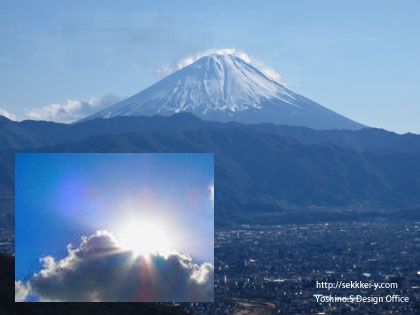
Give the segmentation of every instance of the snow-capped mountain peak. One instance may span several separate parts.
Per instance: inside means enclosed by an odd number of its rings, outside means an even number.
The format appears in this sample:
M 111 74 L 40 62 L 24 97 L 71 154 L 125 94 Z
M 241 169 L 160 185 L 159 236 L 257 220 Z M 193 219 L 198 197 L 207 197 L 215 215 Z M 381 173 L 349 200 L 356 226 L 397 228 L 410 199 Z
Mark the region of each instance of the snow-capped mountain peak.
M 251 108 L 261 108 L 261 100 L 278 97 L 283 98 L 287 101 L 292 97 L 281 84 L 270 79 L 261 72 L 235 55 L 231 54 L 219 55 L 221 54 L 212 54 L 202 58 L 178 72 L 169 77 L 171 79 L 170 83 L 175 83 L 175 87 L 166 96 L 169 104 L 160 110 L 168 109 L 177 112 L 189 110 L 200 110 L 203 115 L 212 110 L 231 111 L 233 112 L 244 110 Z
M 283 124 L 299 125 L 322 129 L 337 128 L 344 128 L 355 129 L 362 126 L 323 107 L 287 89 L 284 85 L 269 77 L 261 71 L 235 54 L 228 54 L 212 53 L 202 57 L 191 64 L 175 72 L 137 94 L 85 119 L 100 117 L 108 118 L 118 116 L 144 115 L 149 116 L 157 114 L 168 115 L 185 111 L 190 112 L 204 119 L 224 121 L 234 120 L 247 123 L 268 122 Z

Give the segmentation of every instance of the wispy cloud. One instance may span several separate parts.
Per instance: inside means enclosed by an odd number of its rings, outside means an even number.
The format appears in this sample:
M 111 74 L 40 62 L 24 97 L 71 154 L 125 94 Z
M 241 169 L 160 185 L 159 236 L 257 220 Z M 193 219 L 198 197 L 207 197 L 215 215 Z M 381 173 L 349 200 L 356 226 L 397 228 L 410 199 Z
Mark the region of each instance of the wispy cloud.
M 259 70 L 265 75 L 271 79 L 286 85 L 281 75 L 266 65 L 261 61 L 255 58 L 250 56 L 246 53 L 237 49 L 229 48 L 224 49 L 213 49 L 200 52 L 194 55 L 189 56 L 175 63 L 173 66 L 165 65 L 155 70 L 154 73 L 158 78 L 162 78 L 168 75 L 193 63 L 202 57 L 207 56 L 213 54 L 230 55 L 234 55 L 249 63 Z
M 30 110 L 26 114 L 30 119 L 51 121 L 69 123 L 83 118 L 116 103 L 123 99 L 115 95 L 109 94 L 99 98 L 93 97 L 87 101 L 69 100 L 64 104 L 52 104 L 39 108 Z
M 5 109 L 1 108 L 0 109 L 0 115 L 5 117 L 11 120 L 15 120 L 16 122 L 16 116 Z
M 374 34 L 368 34 L 355 32 L 351 32 L 351 33 L 344 34 L 348 37 L 354 39 L 366 41 L 377 41 L 381 39 L 382 38 L 378 35 Z
M 214 268 L 212 264 L 208 263 L 196 264 L 190 256 L 178 253 L 163 254 L 137 255 L 133 251 L 123 249 L 111 233 L 104 231 L 99 231 L 89 236 L 83 237 L 78 247 L 67 246 L 67 257 L 56 261 L 51 255 L 42 259 L 43 269 L 32 276 L 25 287 L 31 287 L 31 295 L 38 296 L 41 301 L 168 301 L 190 301 L 213 302 Z M 146 242 L 149 240 L 139 240 L 139 242 Z M 21 294 L 19 298 L 27 295 Z

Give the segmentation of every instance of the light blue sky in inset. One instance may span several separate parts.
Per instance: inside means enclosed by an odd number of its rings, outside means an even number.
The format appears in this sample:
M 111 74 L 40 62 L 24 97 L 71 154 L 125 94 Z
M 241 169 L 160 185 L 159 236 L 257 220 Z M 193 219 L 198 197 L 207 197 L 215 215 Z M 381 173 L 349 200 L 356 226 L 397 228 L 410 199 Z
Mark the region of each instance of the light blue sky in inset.
M 0 13 L 0 107 L 14 113 L 18 119 L 24 119 L 26 111 L 55 103 L 64 104 L 67 99 L 86 100 L 111 93 L 123 97 L 135 94 L 158 80 L 159 70 L 176 65 L 178 60 L 209 49 L 234 48 L 245 52 L 280 73 L 291 89 L 339 113 L 364 124 L 381 127 L 392 131 L 420 133 L 420 99 L 418 91 L 420 67 L 420 1 L 311 1 L 300 1 L 124 1 L 39 1 L 2 1 Z
M 51 255 L 59 260 L 67 254 L 66 246 L 70 243 L 77 247 L 82 235 L 90 235 L 99 230 L 107 230 L 118 237 L 118 231 L 135 222 L 150 223 L 161 228 L 173 244 L 173 250 L 189 254 L 200 262 L 206 261 L 213 262 L 214 254 L 214 196 L 209 188 L 214 186 L 214 167 L 213 154 L 138 154 L 134 153 L 112 154 L 16 154 L 15 165 L 15 235 L 16 279 L 24 280 L 40 269 L 39 258 Z M 148 235 L 148 239 L 139 239 L 139 243 L 153 239 L 154 235 Z

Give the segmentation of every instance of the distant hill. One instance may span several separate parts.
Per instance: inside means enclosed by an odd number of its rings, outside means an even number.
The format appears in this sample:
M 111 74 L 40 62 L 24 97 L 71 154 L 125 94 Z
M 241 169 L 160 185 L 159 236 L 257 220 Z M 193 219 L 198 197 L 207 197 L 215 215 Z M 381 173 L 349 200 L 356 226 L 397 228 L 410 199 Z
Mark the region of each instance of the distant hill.
M 320 131 L 302 127 L 280 126 L 269 124 L 248 125 L 237 123 L 225 123 L 204 121 L 187 112 L 168 117 L 159 116 L 149 117 L 118 117 L 107 119 L 96 119 L 73 125 L 60 124 L 32 121 L 17 122 L 5 121 L 1 127 L 0 142 L 4 147 L 0 153 L 1 193 L 13 194 L 13 152 L 215 152 L 216 218 L 218 222 L 240 222 L 257 214 L 282 214 L 285 221 L 287 216 L 313 216 L 303 213 L 309 209 L 313 213 L 320 213 L 332 208 L 383 211 L 390 213 L 397 209 L 411 209 L 420 206 L 420 136 L 411 134 L 401 135 L 378 129 Z
M 303 144 L 293 139 L 263 133 L 247 128 L 232 128 L 189 131 L 159 131 L 84 138 L 80 141 L 65 143 L 36 150 L 44 152 L 214 152 L 216 161 L 216 180 L 218 209 L 226 211 L 224 203 L 235 201 L 239 204 L 252 203 L 264 212 L 264 203 L 269 207 L 311 206 L 313 205 L 330 207 L 356 205 L 362 205 L 367 202 L 387 206 L 406 206 L 420 203 L 420 152 L 412 153 L 388 153 L 384 154 L 354 151 L 331 144 Z
M 268 123 L 252 124 L 245 124 L 234 122 L 223 123 L 212 121 L 205 121 L 189 113 L 185 112 L 168 116 L 123 116 L 106 119 L 98 118 L 75 124 L 63 124 L 51 122 L 27 120 L 20 122 L 11 121 L 1 115 L 0 126 L 0 150 L 10 150 L 35 148 L 47 145 L 52 145 L 69 141 L 74 141 L 90 136 L 164 130 L 169 131 L 181 131 L 211 129 L 242 128 L 248 128 L 265 133 L 291 138 L 305 144 L 316 144 L 329 143 L 359 151 L 408 152 L 420 151 L 420 136 L 413 134 L 401 135 L 381 129 L 369 128 L 354 131 L 350 130 L 316 130 L 304 127 L 276 125 Z

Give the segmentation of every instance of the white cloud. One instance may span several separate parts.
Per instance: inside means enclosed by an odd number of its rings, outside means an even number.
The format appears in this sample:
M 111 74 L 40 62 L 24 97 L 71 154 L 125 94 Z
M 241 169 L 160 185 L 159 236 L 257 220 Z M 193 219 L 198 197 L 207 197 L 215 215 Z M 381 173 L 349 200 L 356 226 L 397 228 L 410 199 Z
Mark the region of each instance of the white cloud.
M 0 115 L 5 117 L 11 120 L 17 121 L 16 120 L 16 116 L 13 114 L 7 111 L 6 109 L 0 108 Z
M 233 49 L 213 49 L 198 53 L 193 56 L 189 56 L 177 62 L 175 66 L 171 67 L 166 65 L 158 70 L 155 70 L 155 74 L 158 78 L 162 78 L 170 74 L 175 71 L 183 68 L 193 63 L 202 57 L 207 56 L 213 54 L 230 55 L 234 55 L 240 58 L 246 62 L 252 65 L 259 70 L 265 75 L 269 78 L 278 82 L 284 85 L 286 85 L 282 77 L 274 70 L 265 65 L 264 63 L 252 57 L 252 58 L 246 53 L 239 50 Z
M 30 290 L 29 289 L 26 285 L 19 281 L 15 281 L 15 302 L 21 302 L 25 301 L 25 300 L 29 294 Z
M 212 302 L 214 295 L 214 266 L 209 263 L 197 264 L 187 255 L 177 253 L 165 254 L 151 254 L 146 256 L 136 255 L 131 251 L 123 250 L 111 233 L 104 231 L 97 231 L 95 234 L 82 238 L 80 245 L 75 248 L 69 245 L 67 249 L 67 257 L 57 261 L 51 256 L 42 258 L 43 270 L 33 275 L 29 282 L 32 294 L 39 297 L 41 301 L 179 301 L 177 302 L 188 301 Z
M 69 123 L 83 118 L 112 105 L 120 101 L 121 97 L 109 94 L 99 98 L 93 97 L 88 101 L 67 100 L 66 104 L 52 104 L 41 108 L 33 109 L 26 113 L 26 114 L 30 119 L 51 121 Z

